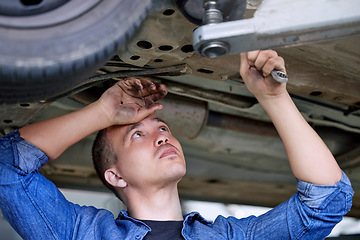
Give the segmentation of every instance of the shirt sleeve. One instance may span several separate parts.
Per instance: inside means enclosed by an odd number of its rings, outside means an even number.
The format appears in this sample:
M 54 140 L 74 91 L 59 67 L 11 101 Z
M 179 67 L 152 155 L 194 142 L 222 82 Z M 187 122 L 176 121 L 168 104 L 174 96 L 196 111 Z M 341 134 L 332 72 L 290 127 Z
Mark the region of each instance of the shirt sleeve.
M 19 132 L 16 131 L 5 136 L 0 139 L 0 205 L 2 213 L 15 230 L 25 239 L 70 239 L 74 226 L 76 215 L 74 204 L 68 202 L 54 184 L 37 171 L 38 169 L 48 161 L 48 157 L 39 149 L 35 146 L 21 138 Z
M 258 217 L 252 216 L 242 219 L 237 219 L 233 217 L 225 218 L 218 217 L 214 224 L 227 228 L 228 236 L 232 236 L 235 239 L 299 239 L 304 240 L 309 239 L 323 239 L 330 234 L 334 226 L 341 221 L 343 217 L 350 209 L 352 205 L 352 197 L 354 193 L 349 180 L 345 173 L 343 173 L 341 181 L 333 185 L 316 185 L 298 180 L 297 185 L 298 192 L 287 201 L 283 203 L 266 213 Z

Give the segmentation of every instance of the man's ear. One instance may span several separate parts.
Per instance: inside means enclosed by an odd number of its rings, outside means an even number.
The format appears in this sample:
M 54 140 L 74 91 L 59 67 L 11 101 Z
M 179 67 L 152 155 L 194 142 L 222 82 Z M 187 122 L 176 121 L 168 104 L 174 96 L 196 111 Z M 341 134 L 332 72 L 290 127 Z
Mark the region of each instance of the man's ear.
M 111 185 L 115 187 L 118 187 L 123 188 L 127 186 L 127 184 L 124 179 L 123 179 L 115 168 L 111 168 L 107 170 L 106 170 L 104 174 L 105 180 Z

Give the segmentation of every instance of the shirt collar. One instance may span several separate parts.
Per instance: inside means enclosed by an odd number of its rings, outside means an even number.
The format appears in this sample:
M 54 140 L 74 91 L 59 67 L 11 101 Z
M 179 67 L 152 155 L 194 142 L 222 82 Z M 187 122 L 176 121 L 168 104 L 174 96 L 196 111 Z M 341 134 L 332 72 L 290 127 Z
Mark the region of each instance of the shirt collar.
M 204 224 L 208 225 L 212 224 L 212 222 L 207 220 L 200 215 L 200 213 L 196 212 L 192 212 L 187 214 L 184 216 L 184 224 L 190 225 L 197 220 L 198 221 Z M 144 223 L 140 221 L 129 216 L 128 212 L 125 210 L 121 210 L 117 219 L 118 220 L 129 220 L 136 223 L 141 223 L 139 224 L 145 225 Z
M 200 215 L 200 213 L 196 212 L 192 212 L 190 213 L 185 215 L 184 218 L 185 218 L 184 223 L 188 224 L 189 225 L 190 225 L 197 220 L 198 221 L 206 225 L 208 225 L 212 224 L 212 222 L 207 220 Z

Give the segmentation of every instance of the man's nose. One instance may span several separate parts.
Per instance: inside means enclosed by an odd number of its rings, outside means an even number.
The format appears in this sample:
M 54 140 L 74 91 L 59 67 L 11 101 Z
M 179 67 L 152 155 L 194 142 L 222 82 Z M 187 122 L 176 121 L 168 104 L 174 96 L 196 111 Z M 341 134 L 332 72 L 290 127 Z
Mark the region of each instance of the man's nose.
M 159 146 L 161 145 L 169 142 L 169 140 L 167 136 L 160 134 L 157 139 L 156 141 L 156 145 Z

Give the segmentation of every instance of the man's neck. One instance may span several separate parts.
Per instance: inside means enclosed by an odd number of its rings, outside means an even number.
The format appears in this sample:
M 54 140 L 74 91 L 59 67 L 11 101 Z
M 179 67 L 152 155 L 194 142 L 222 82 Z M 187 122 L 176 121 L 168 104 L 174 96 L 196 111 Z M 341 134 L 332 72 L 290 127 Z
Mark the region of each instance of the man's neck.
M 129 194 L 127 200 L 128 211 L 130 216 L 136 219 L 143 220 L 155 220 L 162 221 L 171 220 L 175 221 L 179 220 L 183 220 L 181 206 L 178 194 L 177 186 L 173 187 L 169 187 L 155 190 L 151 190 L 144 192 L 134 191 Z

